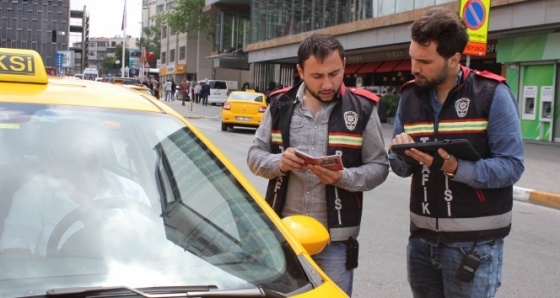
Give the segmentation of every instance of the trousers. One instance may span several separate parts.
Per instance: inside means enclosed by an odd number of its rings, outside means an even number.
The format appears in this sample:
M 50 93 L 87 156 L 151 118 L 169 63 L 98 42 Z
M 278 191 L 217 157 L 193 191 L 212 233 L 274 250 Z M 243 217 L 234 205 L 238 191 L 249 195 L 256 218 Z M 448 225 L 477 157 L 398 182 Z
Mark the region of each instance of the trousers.
M 350 298 L 352 294 L 353 284 L 353 269 L 346 269 L 346 262 L 347 246 L 345 242 L 332 242 L 326 246 L 322 252 L 313 256 L 312 257 L 319 266 Z
M 469 282 L 461 281 L 456 275 L 463 258 L 472 248 L 474 242 L 430 243 L 421 238 L 411 237 L 408 242 L 407 253 L 408 281 L 411 287 L 413 297 L 474 297 L 478 298 L 487 297 L 494 297 L 501 283 L 502 275 L 503 245 L 503 238 L 477 242 L 474 251 L 480 258 L 480 263 L 474 274 L 473 280 Z

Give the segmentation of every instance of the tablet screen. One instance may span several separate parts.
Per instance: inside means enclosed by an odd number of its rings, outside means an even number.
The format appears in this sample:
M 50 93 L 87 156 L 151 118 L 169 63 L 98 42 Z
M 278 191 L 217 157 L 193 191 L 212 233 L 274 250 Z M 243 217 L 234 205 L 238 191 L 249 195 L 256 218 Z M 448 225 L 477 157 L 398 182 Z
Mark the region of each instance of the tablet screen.
M 467 139 L 448 139 L 444 140 L 419 143 L 396 144 L 391 146 L 391 151 L 410 164 L 419 164 L 416 160 L 406 155 L 404 151 L 414 148 L 431 155 L 437 154 L 437 149 L 442 148 L 458 159 L 473 161 L 479 160 L 481 158 L 479 154 Z

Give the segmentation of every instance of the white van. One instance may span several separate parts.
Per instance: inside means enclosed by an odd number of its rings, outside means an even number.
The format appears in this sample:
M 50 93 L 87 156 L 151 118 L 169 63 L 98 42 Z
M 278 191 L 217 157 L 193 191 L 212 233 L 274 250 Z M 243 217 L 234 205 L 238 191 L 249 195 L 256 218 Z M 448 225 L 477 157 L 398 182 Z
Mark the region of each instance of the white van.
M 98 71 L 97 69 L 93 68 L 85 68 L 83 74 L 83 78 L 84 80 L 88 80 L 95 81 L 95 79 L 99 76 Z
M 207 82 L 210 87 L 210 94 L 208 97 L 208 104 L 217 105 L 223 105 L 227 99 L 230 91 L 237 90 L 237 81 L 217 80 L 200 80 L 199 83 L 203 83 Z

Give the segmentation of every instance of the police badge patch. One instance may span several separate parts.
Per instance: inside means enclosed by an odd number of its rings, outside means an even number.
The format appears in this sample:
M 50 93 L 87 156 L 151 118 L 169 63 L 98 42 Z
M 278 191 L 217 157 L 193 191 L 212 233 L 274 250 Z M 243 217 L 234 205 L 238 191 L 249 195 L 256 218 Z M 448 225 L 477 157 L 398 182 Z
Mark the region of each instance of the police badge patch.
M 458 117 L 462 118 L 465 117 L 468 111 L 469 105 L 471 100 L 465 97 L 463 98 L 461 98 L 455 102 L 455 107 Z
M 355 128 L 357 124 L 358 118 L 358 114 L 353 111 L 348 111 L 344 113 L 344 119 L 346 127 L 351 131 L 353 131 Z

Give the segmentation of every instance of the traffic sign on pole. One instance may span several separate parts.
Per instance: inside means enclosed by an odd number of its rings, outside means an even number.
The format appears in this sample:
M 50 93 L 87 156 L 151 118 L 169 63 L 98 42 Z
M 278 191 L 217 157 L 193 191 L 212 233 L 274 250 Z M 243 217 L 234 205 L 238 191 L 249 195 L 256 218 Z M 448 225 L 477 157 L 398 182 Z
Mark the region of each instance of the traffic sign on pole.
M 460 11 L 459 13 L 465 23 L 469 37 L 469 41 L 463 53 L 469 55 L 485 56 L 486 52 L 486 48 L 488 32 L 488 24 L 490 8 L 490 0 L 461 0 Z

